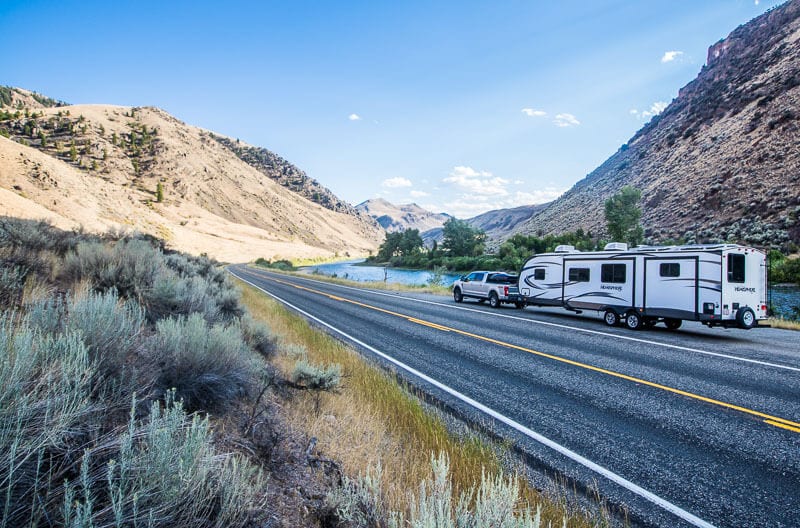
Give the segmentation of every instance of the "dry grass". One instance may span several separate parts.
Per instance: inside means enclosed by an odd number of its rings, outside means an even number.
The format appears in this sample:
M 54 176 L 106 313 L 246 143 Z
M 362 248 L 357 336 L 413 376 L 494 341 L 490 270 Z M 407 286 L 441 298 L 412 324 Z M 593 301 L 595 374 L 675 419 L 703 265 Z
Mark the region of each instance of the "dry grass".
M 781 318 L 771 318 L 766 321 L 774 328 L 784 329 L 791 330 L 800 331 L 800 321 L 789 320 Z
M 304 319 L 291 313 L 256 289 L 237 281 L 242 291 L 242 300 L 256 319 L 266 321 L 282 340 L 282 350 L 305 347 L 309 361 L 319 364 L 337 363 L 342 366 L 344 381 L 338 393 L 300 394 L 284 404 L 293 427 L 319 439 L 318 447 L 327 456 L 340 461 L 350 476 L 355 477 L 380 463 L 383 470 L 382 488 L 388 505 L 393 510 L 409 511 L 409 492 L 416 492 L 421 482 L 430 475 L 430 458 L 432 453 L 446 452 L 450 459 L 453 486 L 456 493 L 470 489 L 480 483 L 482 471 L 495 475 L 502 471 L 501 446 L 490 444 L 476 436 L 459 439 L 449 432 L 444 423 L 426 410 L 408 388 L 396 378 L 364 360 L 359 354 L 326 334 L 311 328 Z M 520 479 L 523 501 L 531 505 L 542 504 L 544 518 L 559 527 L 566 516 L 570 527 L 595 526 L 609 524 L 604 512 L 592 520 L 567 508 L 565 500 L 548 500 Z M 275 361 L 284 374 L 290 372 L 297 358 L 283 352 Z

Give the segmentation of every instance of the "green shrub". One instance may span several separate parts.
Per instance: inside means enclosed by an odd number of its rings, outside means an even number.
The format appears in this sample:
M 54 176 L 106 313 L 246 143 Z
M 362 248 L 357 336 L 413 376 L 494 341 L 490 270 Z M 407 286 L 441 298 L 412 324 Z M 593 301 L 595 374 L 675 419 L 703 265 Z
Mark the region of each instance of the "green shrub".
M 117 294 L 114 288 L 102 294 L 90 292 L 71 301 L 67 307 L 68 317 L 66 328 L 67 332 L 77 332 L 87 348 L 90 357 L 99 372 L 106 377 L 117 377 L 123 374 L 125 361 L 138 346 L 144 323 L 144 312 L 140 305 L 132 300 L 120 301 Z
M 21 303 L 22 291 L 24 286 L 24 282 L 27 272 L 19 266 L 3 266 L 0 269 L 0 306 L 6 307 L 17 306 Z
M 277 338 L 269 327 L 264 323 L 255 319 L 247 313 L 241 318 L 239 323 L 243 337 L 246 343 L 260 354 L 267 359 L 271 358 L 277 350 Z
M 198 313 L 185 317 L 164 319 L 157 323 L 157 333 L 153 350 L 163 365 L 158 381 L 158 386 L 163 392 L 173 389 L 189 411 L 221 412 L 247 393 L 254 378 L 255 372 L 252 362 L 252 353 L 243 338 L 237 325 L 226 327 L 220 325 L 208 326 Z
M 27 525 L 29 520 L 43 517 L 48 506 L 48 493 L 52 486 L 58 486 L 73 468 L 71 461 L 77 454 L 76 446 L 86 441 L 92 428 L 92 416 L 98 410 L 90 400 L 92 370 L 87 351 L 78 335 L 68 333 L 52 336 L 39 331 L 25 318 L 17 326 L 12 322 L 18 317 L 13 314 L 6 314 L 0 317 L 0 437 L 0 526 L 7 527 Z
M 63 507 L 64 523 L 69 526 L 227 527 L 249 526 L 256 510 L 264 506 L 260 496 L 266 484 L 261 472 L 237 457 L 218 455 L 213 448 L 208 419 L 196 415 L 188 417 L 180 404 L 168 395 L 165 407 L 153 402 L 147 422 L 136 422 L 132 411 L 127 430 L 101 444 L 100 448 L 87 451 L 83 458 L 80 476 L 66 484 Z M 113 459 L 105 455 L 109 450 L 114 453 Z
M 164 266 L 160 251 L 144 240 L 134 239 L 123 239 L 110 246 L 97 241 L 79 243 L 73 252 L 68 253 L 65 258 L 61 277 L 74 283 L 87 279 L 97 291 L 102 292 L 115 288 L 121 298 L 142 300 L 163 271 Z
M 296 362 L 295 367 L 291 375 L 291 382 L 297 385 L 310 390 L 331 391 L 335 389 L 339 386 L 341 379 L 341 366 L 337 364 L 331 365 L 324 367 L 311 364 L 305 358 L 301 358 Z

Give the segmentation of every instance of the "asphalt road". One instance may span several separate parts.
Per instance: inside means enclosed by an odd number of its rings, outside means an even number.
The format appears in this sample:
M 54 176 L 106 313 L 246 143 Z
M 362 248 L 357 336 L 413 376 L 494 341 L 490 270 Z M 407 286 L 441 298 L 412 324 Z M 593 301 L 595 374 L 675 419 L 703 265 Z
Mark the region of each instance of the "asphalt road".
M 364 290 L 231 265 L 230 272 L 286 302 L 344 341 L 403 372 L 411 381 L 458 412 L 507 437 L 539 464 L 589 487 L 596 485 L 610 503 L 627 507 L 635 524 L 669 527 L 676 526 L 800 526 L 800 332 L 771 329 L 708 329 L 692 322 L 673 332 L 662 327 L 638 332 L 605 326 L 598 317 L 567 315 L 554 310 L 501 308 L 496 310 L 473 302 L 456 303 L 450 298 L 419 294 Z

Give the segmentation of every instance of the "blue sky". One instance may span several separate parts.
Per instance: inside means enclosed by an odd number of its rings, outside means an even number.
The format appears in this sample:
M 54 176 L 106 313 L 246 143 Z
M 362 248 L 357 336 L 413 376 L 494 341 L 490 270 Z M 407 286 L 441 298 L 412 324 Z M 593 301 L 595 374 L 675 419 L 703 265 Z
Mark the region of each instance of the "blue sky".
M 184 121 L 267 148 L 283 156 L 353 205 L 378 195 L 396 203 L 415 202 L 427 208 L 467 218 L 488 210 L 551 200 L 598 166 L 697 75 L 706 59 L 707 48 L 737 27 L 781 2 L 764 0 L 580 1 L 366 1 L 202 2 L 0 0 L 0 32 L 4 44 L 0 56 L 0 84 L 23 87 L 72 103 L 100 103 L 161 107 Z

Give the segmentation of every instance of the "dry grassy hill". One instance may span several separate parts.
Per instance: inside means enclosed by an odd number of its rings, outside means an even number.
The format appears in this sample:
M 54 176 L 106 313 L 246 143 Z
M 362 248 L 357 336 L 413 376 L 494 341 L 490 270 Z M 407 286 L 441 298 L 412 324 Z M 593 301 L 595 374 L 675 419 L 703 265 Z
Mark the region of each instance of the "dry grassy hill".
M 764 245 L 781 245 L 800 242 L 800 66 L 800 0 L 793 0 L 737 28 L 725 39 L 710 47 L 707 62 L 696 79 L 680 90 L 678 97 L 609 159 L 561 197 L 518 228 L 518 232 L 529 234 L 559 233 L 580 228 L 601 235 L 605 229 L 603 202 L 626 184 L 643 190 L 643 222 L 648 237 L 655 241 L 683 237 L 690 241 L 707 242 L 722 240 Z
M 376 248 L 384 235 L 374 220 L 355 211 L 295 167 L 276 156 L 281 165 L 274 171 L 268 162 L 254 163 L 240 157 L 221 137 L 184 123 L 157 108 L 133 108 L 105 105 L 67 105 L 24 90 L 2 88 L 0 92 L 0 148 L 0 215 L 48 219 L 62 228 L 84 227 L 92 232 L 121 227 L 161 236 L 174 248 L 196 254 L 205 253 L 225 261 L 245 261 L 260 257 L 316 257 L 340 254 L 364 254 Z M 275 175 L 292 170 L 325 196 L 316 204 L 312 198 L 284 186 L 286 181 L 275 181 Z M 164 201 L 158 202 L 157 190 L 160 183 Z M 255 148 L 238 142 L 239 147 Z

